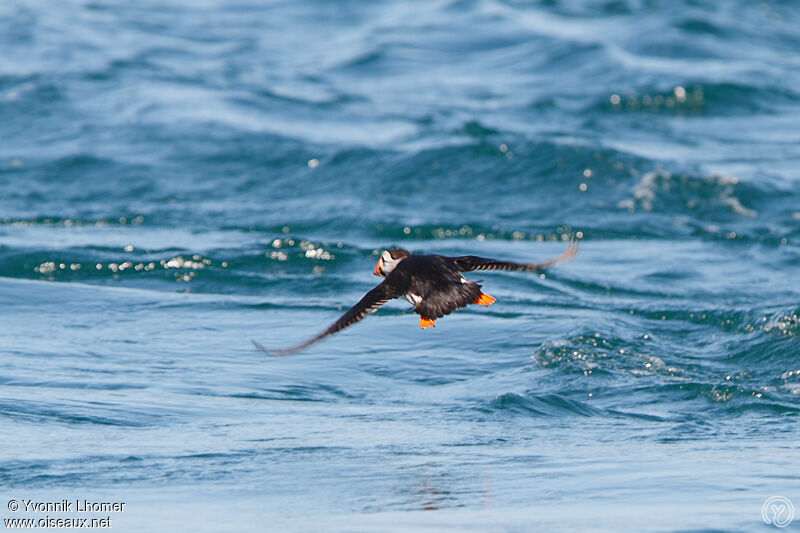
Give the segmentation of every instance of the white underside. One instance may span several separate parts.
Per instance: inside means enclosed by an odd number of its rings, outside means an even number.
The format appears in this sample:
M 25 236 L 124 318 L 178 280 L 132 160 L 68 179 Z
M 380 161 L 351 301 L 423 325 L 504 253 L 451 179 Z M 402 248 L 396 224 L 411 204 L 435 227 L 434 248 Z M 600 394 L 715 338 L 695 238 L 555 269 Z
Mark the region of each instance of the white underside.
M 409 292 L 404 295 L 407 300 L 412 304 L 416 306 L 417 305 L 422 302 L 422 297 L 418 295 Z

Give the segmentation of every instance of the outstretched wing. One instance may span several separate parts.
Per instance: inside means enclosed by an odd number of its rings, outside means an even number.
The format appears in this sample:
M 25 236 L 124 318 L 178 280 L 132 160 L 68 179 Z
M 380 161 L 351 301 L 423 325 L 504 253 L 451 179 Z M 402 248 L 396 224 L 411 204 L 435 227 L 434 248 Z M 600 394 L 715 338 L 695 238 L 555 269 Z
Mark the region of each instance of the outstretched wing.
M 503 261 L 494 259 L 475 256 L 448 257 L 446 259 L 454 265 L 457 270 L 465 272 L 479 270 L 499 270 L 522 271 L 539 271 L 570 260 L 578 253 L 578 243 L 572 238 L 566 251 L 559 256 L 543 262 L 537 263 L 519 263 Z
M 336 333 L 349 326 L 363 319 L 389 301 L 402 295 L 394 293 L 397 291 L 393 288 L 385 281 L 368 292 L 363 298 L 328 328 L 314 337 L 296 346 L 284 349 L 272 349 L 266 348 L 256 342 L 252 341 L 256 348 L 270 355 L 277 356 L 290 355 L 299 352 L 329 335 Z

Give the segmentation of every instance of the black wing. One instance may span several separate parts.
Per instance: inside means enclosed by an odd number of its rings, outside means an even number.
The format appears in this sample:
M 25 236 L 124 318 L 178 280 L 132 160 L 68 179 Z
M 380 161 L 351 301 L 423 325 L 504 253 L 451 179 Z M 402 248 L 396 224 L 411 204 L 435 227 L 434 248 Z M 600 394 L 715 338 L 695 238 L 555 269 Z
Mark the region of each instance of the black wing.
M 559 256 L 543 262 L 537 263 L 519 263 L 503 261 L 494 259 L 475 256 L 468 256 L 452 257 L 446 258 L 454 265 L 457 270 L 465 272 L 479 270 L 499 270 L 522 271 L 539 271 L 570 260 L 578 253 L 578 245 L 576 241 L 571 240 L 566 251 Z
M 296 346 L 285 349 L 272 349 L 266 348 L 256 342 L 252 341 L 256 348 L 270 355 L 277 356 L 290 355 L 299 352 L 329 335 L 336 333 L 349 326 L 363 319 L 389 301 L 403 294 L 397 294 L 397 290 L 393 288 L 385 281 L 368 292 L 363 298 L 328 328 L 314 337 Z

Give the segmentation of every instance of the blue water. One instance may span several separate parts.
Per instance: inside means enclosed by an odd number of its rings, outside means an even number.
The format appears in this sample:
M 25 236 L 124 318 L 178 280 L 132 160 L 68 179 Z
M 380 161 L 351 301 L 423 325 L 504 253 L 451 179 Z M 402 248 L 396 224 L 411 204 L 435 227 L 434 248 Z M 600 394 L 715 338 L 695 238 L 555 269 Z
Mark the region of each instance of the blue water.
M 116 530 L 440 531 L 747 531 L 763 529 L 761 505 L 770 496 L 788 497 L 800 512 L 800 74 L 800 10 L 794 1 L 454 0 L 430 2 L 6 0 L 0 5 L 0 489 L 2 518 L 43 516 L 7 510 L 7 499 L 127 501 L 126 511 L 111 517 Z M 543 275 L 499 272 L 474 275 L 498 303 L 457 311 L 423 332 L 406 302 L 393 302 L 359 324 L 293 357 L 271 358 L 253 349 L 250 338 L 275 348 L 295 344 L 327 326 L 379 281 L 371 274 L 380 249 L 398 246 L 422 252 L 534 261 L 560 254 L 572 233 L 582 238 L 576 259 Z

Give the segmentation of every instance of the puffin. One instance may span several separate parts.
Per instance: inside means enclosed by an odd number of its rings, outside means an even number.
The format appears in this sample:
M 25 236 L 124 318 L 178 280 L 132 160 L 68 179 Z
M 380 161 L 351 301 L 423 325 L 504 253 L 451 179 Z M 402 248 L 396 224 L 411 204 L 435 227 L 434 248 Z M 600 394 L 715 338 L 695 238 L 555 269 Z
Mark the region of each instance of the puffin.
M 465 256 L 449 257 L 440 255 L 414 254 L 401 248 L 383 250 L 374 270 L 375 275 L 385 279 L 370 291 L 336 321 L 321 333 L 293 347 L 282 349 L 269 349 L 252 340 L 256 348 L 270 355 L 281 356 L 297 353 L 328 336 L 336 333 L 360 321 L 391 300 L 403 297 L 411 303 L 415 312 L 420 316 L 420 328 L 425 329 L 436 325 L 436 320 L 470 304 L 489 306 L 496 302 L 495 298 L 483 292 L 480 284 L 466 279 L 461 272 L 482 271 L 514 271 L 537 272 L 571 260 L 578 252 L 577 242 L 573 238 L 566 249 L 560 256 L 538 263 L 519 263 L 475 256 Z

